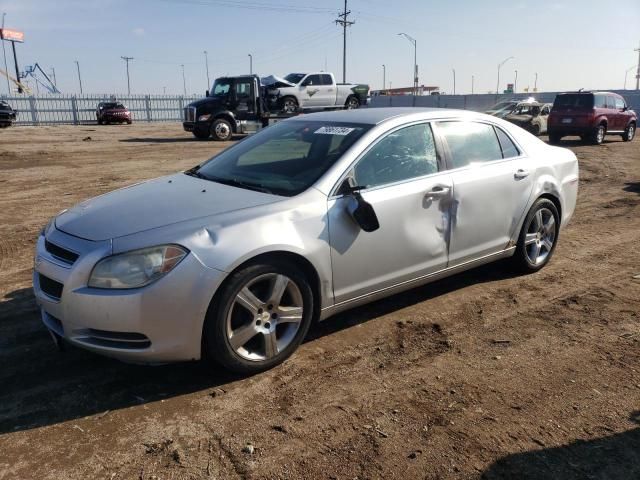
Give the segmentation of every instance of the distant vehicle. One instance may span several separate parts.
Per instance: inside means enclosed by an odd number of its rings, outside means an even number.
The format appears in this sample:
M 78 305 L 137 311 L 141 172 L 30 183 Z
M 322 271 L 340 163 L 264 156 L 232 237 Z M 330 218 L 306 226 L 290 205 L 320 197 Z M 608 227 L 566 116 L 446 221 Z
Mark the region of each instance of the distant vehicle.
M 370 86 L 362 84 L 336 84 L 334 74 L 326 72 L 314 72 L 312 73 L 291 73 L 282 78 L 273 75 L 262 79 L 262 83 L 267 89 L 270 101 L 270 107 L 278 106 L 284 113 L 292 113 L 300 109 L 314 109 L 339 108 L 354 109 L 366 104 Z
M 504 119 L 519 126 L 524 129 L 537 136 L 547 132 L 547 124 L 548 116 L 553 105 L 549 103 L 544 104 L 537 102 L 525 102 L 517 105 L 513 112 L 505 116 Z
M 516 109 L 518 105 L 525 103 L 531 103 L 536 102 L 535 97 L 530 97 L 524 100 L 520 99 L 514 99 L 500 102 L 493 106 L 488 110 L 485 111 L 485 113 L 499 118 L 503 118 L 507 115 L 511 113 Z
M 578 160 L 570 150 L 550 146 L 508 122 L 478 113 L 442 109 L 373 108 L 350 111 L 314 113 L 280 121 L 187 171 L 147 181 L 90 199 L 57 215 L 42 229 L 36 244 L 33 289 L 43 322 L 56 338 L 98 353 L 135 363 L 162 363 L 209 358 L 231 371 L 250 375 L 270 368 L 286 360 L 302 342 L 311 324 L 344 310 L 491 262 L 508 258 L 521 273 L 537 272 L 550 262 L 563 230 L 573 215 L 578 189 Z
M 99 125 L 114 123 L 123 123 L 132 124 L 132 117 L 130 112 L 126 106 L 118 102 L 102 102 L 98 104 L 96 111 L 97 121 Z
M 0 101 L 0 128 L 6 128 L 10 126 L 15 122 L 17 113 L 8 103 L 4 101 Z
M 556 96 L 548 121 L 549 142 L 554 143 L 559 142 L 563 136 L 578 135 L 584 141 L 588 141 L 594 144 L 601 144 L 606 135 L 621 135 L 624 141 L 630 141 L 634 138 L 637 125 L 637 114 L 627 106 L 623 97 L 615 93 L 607 92 L 598 92 L 580 91 L 560 94 Z

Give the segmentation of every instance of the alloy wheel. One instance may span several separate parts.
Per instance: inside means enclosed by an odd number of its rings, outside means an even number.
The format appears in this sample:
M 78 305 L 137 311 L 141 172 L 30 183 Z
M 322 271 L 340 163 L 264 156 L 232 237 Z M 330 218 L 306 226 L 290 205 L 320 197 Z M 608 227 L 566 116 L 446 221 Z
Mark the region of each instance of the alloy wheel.
M 553 248 L 554 243 L 556 239 L 556 224 L 554 214 L 547 208 L 540 208 L 530 220 L 524 242 L 526 255 L 529 261 L 534 265 L 539 265 L 545 262 Z
M 245 360 L 256 361 L 263 361 L 271 359 L 285 350 L 295 338 L 303 320 L 303 296 L 297 284 L 286 275 L 275 273 L 268 273 L 256 277 L 248 281 L 236 295 L 226 317 L 226 333 L 229 344 L 236 354 Z

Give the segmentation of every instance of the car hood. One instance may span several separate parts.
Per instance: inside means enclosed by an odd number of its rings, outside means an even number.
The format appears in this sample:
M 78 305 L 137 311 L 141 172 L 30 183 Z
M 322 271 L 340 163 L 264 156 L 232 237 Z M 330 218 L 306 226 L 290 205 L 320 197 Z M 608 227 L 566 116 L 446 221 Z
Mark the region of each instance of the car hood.
M 225 185 L 193 177 L 180 173 L 171 176 L 158 178 L 118 190 L 87 200 L 60 214 L 55 221 L 56 228 L 71 235 L 94 241 L 111 239 L 181 222 L 281 201 L 282 197 Z
M 220 97 L 210 96 L 197 100 L 193 102 L 188 105 L 190 107 L 195 107 L 199 113 L 211 110 L 214 110 L 222 105 L 224 97 Z
M 265 77 L 261 78 L 261 84 L 266 87 L 273 88 L 277 88 L 292 87 L 297 85 L 288 81 L 278 76 L 274 75 L 272 75 Z

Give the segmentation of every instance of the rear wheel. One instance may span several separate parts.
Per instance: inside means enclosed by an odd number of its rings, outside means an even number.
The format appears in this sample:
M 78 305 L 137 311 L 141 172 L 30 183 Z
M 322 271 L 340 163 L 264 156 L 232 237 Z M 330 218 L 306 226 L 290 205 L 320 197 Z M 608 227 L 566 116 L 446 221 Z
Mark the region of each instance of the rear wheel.
M 623 141 L 627 142 L 632 140 L 635 136 L 636 126 L 636 124 L 632 122 L 629 125 L 625 130 L 624 134 L 622 136 Z
M 512 260 L 516 268 L 523 273 L 530 273 L 538 271 L 546 265 L 552 256 L 557 243 L 560 221 L 558 212 L 554 203 L 548 199 L 542 198 L 535 202 L 525 219 L 518 241 L 515 253 Z
M 549 143 L 552 144 L 556 144 L 560 143 L 561 137 L 562 139 L 561 135 L 549 133 Z
M 289 97 L 284 97 L 281 102 L 281 107 L 284 113 L 295 113 L 298 109 L 298 103 L 296 99 L 294 97 L 288 96 Z
M 605 135 L 606 135 L 606 128 L 604 124 L 600 124 L 593 130 L 591 134 L 589 139 L 591 143 L 595 145 L 599 145 L 603 143 Z
M 280 260 L 248 266 L 231 275 L 210 306 L 204 329 L 204 355 L 228 369 L 241 374 L 253 374 L 270 368 L 282 362 L 294 352 L 303 340 L 311 323 L 313 308 L 313 296 L 311 288 L 305 277 L 295 265 Z
M 230 122 L 224 119 L 218 119 L 213 122 L 211 129 L 211 134 L 215 140 L 220 141 L 226 141 L 232 138 L 233 131 Z
M 353 95 L 352 95 L 347 98 L 345 105 L 345 109 L 356 109 L 360 107 L 360 102 L 357 96 Z

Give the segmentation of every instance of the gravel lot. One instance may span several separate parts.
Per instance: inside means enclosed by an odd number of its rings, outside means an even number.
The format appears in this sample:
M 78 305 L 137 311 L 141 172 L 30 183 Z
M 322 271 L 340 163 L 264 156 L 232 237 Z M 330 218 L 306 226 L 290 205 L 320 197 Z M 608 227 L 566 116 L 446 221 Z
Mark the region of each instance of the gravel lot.
M 195 363 L 156 367 L 130 366 L 73 348 L 58 354 L 39 319 L 30 285 L 34 241 L 40 229 L 53 214 L 84 199 L 147 178 L 185 169 L 206 159 L 228 144 L 195 141 L 175 123 L 125 126 L 85 127 L 18 127 L 0 131 L 0 479 L 115 479 L 284 478 L 337 479 L 397 478 L 640 479 L 640 139 L 628 144 L 614 137 L 599 147 L 564 141 L 581 159 L 580 201 L 573 221 L 563 233 L 551 264 L 536 275 L 514 277 L 504 265 L 489 265 L 340 315 L 312 328 L 310 337 L 286 364 L 252 378 L 237 378 Z

